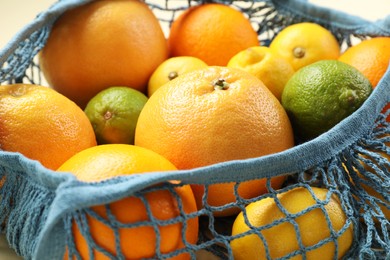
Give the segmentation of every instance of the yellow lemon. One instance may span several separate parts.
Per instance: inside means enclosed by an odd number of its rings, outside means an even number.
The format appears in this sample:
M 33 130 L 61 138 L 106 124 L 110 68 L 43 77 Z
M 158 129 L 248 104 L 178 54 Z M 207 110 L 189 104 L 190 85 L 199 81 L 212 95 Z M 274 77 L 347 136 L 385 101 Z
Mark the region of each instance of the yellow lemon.
M 347 252 L 351 246 L 353 239 L 353 227 L 352 223 L 347 224 L 347 217 L 344 212 L 338 197 L 334 193 L 330 195 L 327 189 L 312 187 L 313 196 L 306 187 L 299 187 L 277 195 L 277 197 L 282 207 L 291 214 L 298 214 L 316 204 L 316 200 L 320 200 L 323 205 L 324 210 L 318 207 L 312 208 L 307 212 L 294 218 L 294 222 L 299 229 L 300 236 L 303 246 L 308 247 L 314 246 L 325 239 L 332 239 L 331 228 L 336 233 L 340 231 L 345 225 L 349 225 L 343 233 L 337 235 L 338 252 L 337 259 L 342 258 Z M 300 249 L 298 239 L 297 231 L 293 224 L 289 221 L 282 221 L 286 216 L 275 201 L 274 198 L 269 197 L 250 204 L 246 208 L 246 217 L 250 224 L 255 227 L 260 227 L 275 224 L 258 232 L 263 236 L 263 240 L 256 234 L 251 234 L 237 238 L 231 241 L 231 246 L 235 260 L 260 259 L 267 259 L 266 243 L 271 259 L 280 258 Z M 319 259 L 324 260 L 329 259 L 333 259 L 336 252 L 335 242 L 329 242 L 307 250 L 306 255 L 306 259 Z M 241 212 L 237 217 L 233 225 L 232 235 L 235 236 L 251 230 L 247 224 L 243 213 Z M 299 253 L 290 259 L 303 259 L 302 253 Z M 328 226 L 327 218 L 330 220 L 331 227 Z
M 226 66 L 242 69 L 254 75 L 261 80 L 272 93 L 280 100 L 285 85 L 294 73 L 294 69 L 289 62 L 268 47 L 264 46 L 255 46 L 242 51 L 233 56 Z
M 209 66 L 205 62 L 198 58 L 189 56 L 180 56 L 178 57 L 173 57 L 168 59 L 161 63 L 153 73 L 149 80 L 148 85 L 148 96 L 150 96 L 159 88 L 166 83 L 182 74 L 202 68 Z
M 337 59 L 340 55 L 340 47 L 338 42 L 334 35 L 327 29 L 315 23 L 304 22 L 291 25 L 284 28 L 273 40 L 270 45 L 270 48 L 279 54 L 290 62 L 295 70 L 320 60 L 329 59 Z

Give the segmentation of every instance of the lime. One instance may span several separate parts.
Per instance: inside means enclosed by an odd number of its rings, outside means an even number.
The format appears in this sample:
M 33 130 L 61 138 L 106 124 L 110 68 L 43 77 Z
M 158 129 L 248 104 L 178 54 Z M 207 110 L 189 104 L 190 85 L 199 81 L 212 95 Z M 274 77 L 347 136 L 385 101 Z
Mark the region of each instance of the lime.
M 287 83 L 282 94 L 282 104 L 289 116 L 295 132 L 296 136 L 303 140 L 307 140 L 315 137 L 325 132 L 358 109 L 368 97 L 372 91 L 372 87 L 368 79 L 360 72 L 355 68 L 345 63 L 335 60 L 322 60 L 303 67 L 294 74 Z
M 148 99 L 143 93 L 131 88 L 118 86 L 119 87 L 110 87 L 100 92 L 89 101 L 84 111 L 91 122 L 97 139 L 98 144 L 120 143 L 127 144 L 134 144 L 135 129 L 138 118 L 141 111 Z

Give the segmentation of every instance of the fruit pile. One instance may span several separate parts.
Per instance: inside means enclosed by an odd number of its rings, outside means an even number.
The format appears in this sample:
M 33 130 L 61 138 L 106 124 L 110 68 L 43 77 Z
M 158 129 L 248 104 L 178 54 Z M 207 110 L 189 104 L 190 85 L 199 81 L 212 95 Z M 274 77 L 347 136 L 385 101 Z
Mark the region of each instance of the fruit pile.
M 269 45 L 263 45 L 255 28 L 245 13 L 229 5 L 206 3 L 185 9 L 173 20 L 167 35 L 150 7 L 141 0 L 100 0 L 67 10 L 54 24 L 46 43 L 39 53 L 39 64 L 47 85 L 17 84 L 0 86 L 0 148 L 5 151 L 17 152 L 60 174 L 71 173 L 80 181 L 97 182 L 124 175 L 195 169 L 234 160 L 248 160 L 285 151 L 322 135 L 360 108 L 369 97 L 388 68 L 390 59 L 390 37 L 371 37 L 344 49 L 331 31 L 316 23 L 304 22 L 289 25 L 275 35 Z M 195 255 L 185 248 L 196 248 L 203 215 L 234 220 L 229 230 L 229 247 L 235 259 L 269 259 L 304 254 L 307 259 L 338 259 L 344 257 L 353 246 L 356 223 L 352 222 L 338 191 L 313 185 L 289 186 L 291 179 L 286 174 L 268 178 L 233 182 L 207 185 L 170 182 L 170 189 L 161 189 L 158 185 L 143 196 L 130 196 L 105 205 L 95 205 L 84 221 L 72 222 L 73 247 L 68 244 L 65 257 L 104 259 L 108 256 L 130 259 L 155 258 L 166 254 L 175 259 L 189 259 Z M 389 200 L 368 186 L 364 189 L 380 202 L 381 210 L 376 218 L 390 220 Z M 376 165 L 362 163 L 361 167 L 375 173 Z M 128 229 L 124 223 L 142 223 Z M 149 226 L 144 223 L 152 220 L 161 224 Z M 346 161 L 345 172 L 351 171 Z M 284 220 L 293 215 L 295 221 Z

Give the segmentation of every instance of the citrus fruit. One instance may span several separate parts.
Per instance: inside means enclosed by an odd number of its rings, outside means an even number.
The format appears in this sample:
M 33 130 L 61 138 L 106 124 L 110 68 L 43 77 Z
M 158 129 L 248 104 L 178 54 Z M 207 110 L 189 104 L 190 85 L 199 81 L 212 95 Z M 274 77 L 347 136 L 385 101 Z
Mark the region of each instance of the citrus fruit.
M 306 22 L 293 24 L 282 29 L 271 42 L 270 47 L 271 49 L 283 57 L 292 64 L 295 71 L 305 66 L 320 60 L 338 59 L 340 55 L 340 47 L 338 41 L 330 31 L 318 24 Z
M 294 74 L 294 70 L 289 62 L 266 46 L 257 46 L 255 47 L 251 47 L 238 53 L 229 60 L 227 66 L 242 69 L 258 77 L 276 97 L 280 100 L 285 85 L 289 79 Z
M 325 132 L 359 108 L 368 97 L 373 90 L 369 81 L 365 76 L 352 66 L 336 60 L 323 60 L 306 66 L 295 73 L 287 83 L 282 94 L 282 104 L 289 116 L 294 129 L 297 136 L 305 140 L 313 138 Z
M 252 26 L 250 21 L 242 12 L 224 4 L 208 3 L 189 8 L 185 11 L 173 21 L 169 34 L 168 43 L 171 56 L 191 56 L 199 58 L 209 65 L 214 65 L 225 66 L 231 57 L 235 55 L 236 53 L 249 47 L 259 45 L 258 37 L 257 33 Z
M 355 67 L 361 72 L 369 79 L 371 83 L 374 88 L 376 87 L 379 81 L 385 73 L 389 65 L 390 57 L 390 37 L 378 37 L 361 41 L 361 42 L 353 46 L 348 48 L 339 58 L 339 60 Z
M 160 171 L 175 170 L 175 166 L 163 157 L 147 149 L 125 144 L 106 144 L 87 149 L 77 154 L 64 163 L 58 170 L 62 172 L 71 172 L 81 181 L 98 181 L 122 175 Z M 180 216 L 180 212 L 177 197 L 181 199 L 184 212 L 189 213 L 196 211 L 196 204 L 190 186 L 186 185 L 174 188 L 178 196 L 176 197 L 168 190 L 157 190 L 148 192 L 145 196 L 154 218 L 161 221 L 168 220 Z M 131 228 L 119 228 L 120 247 L 125 258 L 130 259 L 152 258 L 155 254 L 157 239 L 156 232 L 151 225 Z M 138 197 L 130 196 L 108 204 L 116 220 L 125 223 L 133 223 L 150 220 L 144 202 Z M 96 243 L 115 256 L 116 242 L 114 231 L 109 226 L 95 218 L 87 215 L 90 234 Z M 160 247 L 162 253 L 167 253 L 183 247 L 182 232 L 183 225 L 179 223 L 158 226 Z M 85 238 L 80 231 L 78 225 L 74 222 L 73 231 L 76 247 L 83 259 L 88 259 L 89 249 Z M 188 243 L 196 244 L 198 232 L 198 218 L 188 218 L 185 232 Z M 105 204 L 91 207 L 95 212 L 108 221 L 109 215 Z M 108 259 L 104 254 L 94 249 L 95 259 Z M 189 259 L 188 254 L 182 254 L 176 259 Z
M 88 3 L 65 12 L 54 24 L 47 41 L 40 54 L 40 65 L 43 73 L 49 85 L 75 102 L 84 109 L 88 101 L 100 91 L 110 86 L 128 86 L 145 93 L 149 78 L 158 65 L 168 57 L 168 49 L 166 40 L 158 20 L 149 8 L 143 1 L 133 0 L 101 0 Z
M 247 225 L 245 218 L 254 227 L 262 227 L 269 224 L 270 226 L 259 231 L 265 240 L 260 239 L 259 235 L 253 233 L 232 240 L 230 244 L 234 255 L 234 259 L 278 259 L 296 251 L 300 251 L 298 236 L 300 236 L 303 245 L 306 249 L 306 259 L 339 259 L 343 257 L 352 245 L 353 237 L 353 223 L 347 223 L 347 217 L 336 194 L 329 194 L 327 189 L 312 187 L 313 196 L 307 188 L 299 187 L 276 195 L 283 209 L 290 214 L 297 214 L 290 219 L 283 221 L 286 216 L 273 197 L 268 197 L 252 203 L 246 207 L 246 216 L 241 212 L 234 221 L 232 232 L 233 237 L 244 233 L 252 229 Z M 317 247 L 315 245 L 326 239 L 331 239 L 331 241 Z M 300 252 L 295 256 L 290 259 L 303 259 L 303 254 Z M 346 225 L 348 225 L 347 229 L 343 232 L 334 236 L 333 232 L 339 232 Z M 265 247 L 266 242 L 270 256 L 267 258 L 267 253 Z M 323 204 L 323 211 L 316 201 L 316 200 Z M 337 257 L 335 257 L 336 249 L 336 242 L 338 251 Z M 303 214 L 301 212 L 309 208 L 312 208 Z M 331 226 L 329 226 L 327 218 L 329 218 Z M 294 222 L 299 230 L 295 229 Z M 307 248 L 314 246 L 312 249 Z
M 166 60 L 158 66 L 151 76 L 148 83 L 148 96 L 150 96 L 160 87 L 169 81 L 183 74 L 197 69 L 204 68 L 208 66 L 205 62 L 195 57 L 187 56 L 180 56 L 178 57 L 172 57 Z
M 135 127 L 138 119 L 139 114 L 148 99 L 143 93 L 131 88 L 117 86 L 119 87 L 110 87 L 101 91 L 89 101 L 84 111 L 91 122 L 97 139 L 98 144 L 118 143 L 129 144 L 134 144 Z
M 230 160 L 252 158 L 285 150 L 293 146 L 293 133 L 288 117 L 280 103 L 259 79 L 247 72 L 234 68 L 211 66 L 206 68 L 187 73 L 167 83 L 151 96 L 141 112 L 136 126 L 135 145 L 145 147 L 158 153 L 165 157 L 180 169 L 190 169 L 213 164 Z M 234 191 L 234 183 L 210 185 L 209 189 L 208 203 L 213 206 L 220 206 L 235 200 Z M 241 183 L 239 189 L 239 194 L 246 198 L 258 195 L 266 191 L 265 179 Z M 203 186 L 193 185 L 194 194 L 199 208 L 202 207 Z M 228 215 L 233 214 L 239 210 L 231 208 L 222 212 L 215 212 L 216 215 Z M 285 177 L 278 177 L 273 180 L 275 187 L 280 187 Z
M 31 159 L 39 161 L 43 166 L 55 170 L 64 162 L 69 158 L 80 151 L 96 145 L 95 137 L 92 126 L 83 111 L 73 102 L 64 96 L 47 87 L 28 84 L 16 84 L 12 85 L 4 85 L 0 86 L 0 146 L 1 150 L 13 152 L 18 152 Z

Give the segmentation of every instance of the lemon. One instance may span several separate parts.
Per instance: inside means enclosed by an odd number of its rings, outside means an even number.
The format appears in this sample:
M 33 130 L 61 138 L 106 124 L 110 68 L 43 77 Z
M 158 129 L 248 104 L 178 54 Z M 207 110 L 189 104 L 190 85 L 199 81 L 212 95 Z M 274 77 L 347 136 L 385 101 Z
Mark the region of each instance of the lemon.
M 340 55 L 340 47 L 338 42 L 334 35 L 328 30 L 319 24 L 307 22 L 300 23 L 296 23 L 286 27 L 279 32 L 272 41 L 269 48 L 274 51 L 286 59 L 293 67 L 295 71 L 305 66 L 320 60 L 333 59 L 337 59 Z
M 92 124 L 98 144 L 134 144 L 135 129 L 138 118 L 141 111 L 148 99 L 144 94 L 132 88 L 120 86 L 112 86 L 100 92 L 89 101 L 84 111 Z
M 369 81 L 363 74 L 353 67 L 345 63 L 335 60 L 322 60 L 306 66 L 297 71 L 290 79 L 287 83 L 282 94 L 282 104 L 288 114 L 294 129 L 295 134 L 304 140 L 313 138 L 325 132 L 358 109 L 369 96 L 372 91 L 372 87 Z
M 293 220 L 299 229 L 300 237 L 304 247 L 308 247 L 316 245 L 325 239 L 337 239 L 338 249 L 337 259 L 342 258 L 347 252 L 352 245 L 353 237 L 353 227 L 352 223 L 347 223 L 347 218 L 337 195 L 329 193 L 328 189 L 312 187 L 313 196 L 307 188 L 303 187 L 299 187 L 277 195 L 280 205 L 276 203 L 274 198 L 268 197 L 250 204 L 246 208 L 246 216 L 241 212 L 235 219 L 231 234 L 238 237 L 232 240 L 230 244 L 233 254 L 235 260 L 244 260 L 251 259 L 255 260 L 268 259 L 265 244 L 267 244 L 268 252 L 271 259 L 281 258 L 300 249 L 298 239 L 297 231 L 292 223 L 286 219 L 283 220 L 286 216 L 280 208 L 281 205 L 286 211 L 292 214 L 297 214 L 310 208 L 307 212 L 294 218 Z M 306 259 L 321 260 L 333 259 L 336 252 L 335 242 L 328 242 L 306 251 Z M 270 226 L 258 232 L 263 236 L 263 240 L 256 233 L 239 236 L 252 229 L 247 224 L 246 217 L 249 224 L 256 227 Z M 312 208 L 317 203 L 316 200 L 320 200 L 323 205 L 324 210 L 318 207 Z M 291 259 L 302 259 L 302 253 L 299 253 Z M 330 231 L 331 227 L 336 233 L 337 238 L 333 238 Z M 337 234 L 345 225 L 348 225 L 344 232 Z M 331 224 L 330 228 L 328 224 L 327 216 Z
M 190 56 L 179 56 L 177 57 L 172 57 L 166 60 L 158 66 L 151 76 L 148 83 L 148 95 L 149 97 L 159 88 L 166 83 L 180 75 L 199 69 L 204 68 L 208 66 L 205 62 L 198 58 Z
M 268 47 L 264 46 L 254 46 L 256 47 L 251 47 L 238 53 L 229 60 L 227 66 L 242 69 L 254 75 L 261 80 L 272 93 L 280 100 L 282 92 L 286 83 L 294 73 L 294 69 L 289 62 Z

